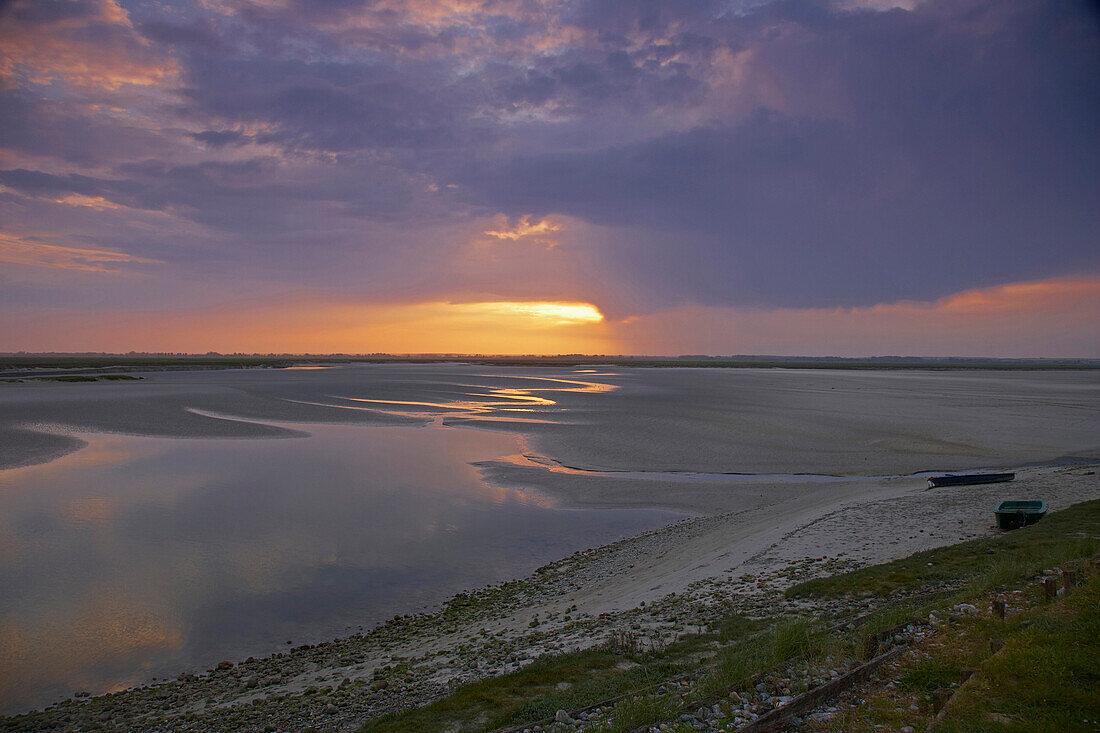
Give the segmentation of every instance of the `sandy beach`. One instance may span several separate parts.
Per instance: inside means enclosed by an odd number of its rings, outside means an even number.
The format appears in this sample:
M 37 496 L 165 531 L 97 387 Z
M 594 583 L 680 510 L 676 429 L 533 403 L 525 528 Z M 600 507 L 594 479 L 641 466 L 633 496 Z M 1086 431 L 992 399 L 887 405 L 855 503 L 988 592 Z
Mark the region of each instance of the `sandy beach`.
M 796 579 L 907 556 L 913 552 L 991 533 L 992 506 L 1002 498 L 1043 498 L 1053 510 L 1100 496 L 1100 383 L 1094 373 L 785 372 L 781 370 L 609 370 L 598 377 L 541 370 L 481 370 L 456 366 L 407 372 L 381 385 L 355 369 L 277 375 L 269 383 L 247 374 L 154 374 L 140 384 L 90 385 L 15 385 L 2 391 L 4 436 L 21 436 L 0 457 L 8 467 L 46 460 L 77 449 L 80 431 L 247 438 L 295 438 L 288 422 L 425 425 L 432 429 L 486 429 L 521 434 L 518 453 L 472 462 L 486 484 L 536 493 L 562 508 L 663 508 L 686 517 L 667 526 L 574 554 L 543 566 L 529 577 L 460 594 L 438 610 L 406 616 L 371 630 L 260 659 L 232 660 L 209 672 L 182 671 L 178 679 L 111 695 L 92 708 L 78 701 L 54 707 L 35 719 L 8 719 L 7 726 L 52 724 L 65 728 L 93 719 L 108 727 L 163 731 L 186 715 L 191 729 L 289 727 L 324 725 L 350 730 L 367 718 L 436 698 L 457 684 L 523 667 L 539 655 L 603 643 L 612 633 L 628 630 L 643 644 L 658 645 L 699 627 L 716 608 L 774 612 L 793 605 L 778 592 Z M 1015 483 L 928 489 L 924 472 L 1000 467 L 1018 472 Z M 312 687 L 332 687 L 324 704 L 299 693 Z M 471 390 L 501 405 L 469 406 Z M 372 682 L 352 694 L 345 680 Z

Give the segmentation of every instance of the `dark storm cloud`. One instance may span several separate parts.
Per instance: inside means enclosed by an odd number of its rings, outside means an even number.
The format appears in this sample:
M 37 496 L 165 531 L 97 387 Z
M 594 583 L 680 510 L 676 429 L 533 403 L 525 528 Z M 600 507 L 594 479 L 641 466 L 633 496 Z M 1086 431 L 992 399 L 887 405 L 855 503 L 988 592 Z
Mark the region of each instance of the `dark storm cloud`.
M 946 5 L 912 13 L 834 15 L 792 4 L 762 10 L 771 24 L 785 24 L 794 41 L 758 46 L 771 72 L 787 78 L 813 75 L 815 58 L 840 79 L 848 114 L 822 117 L 772 110 L 631 144 L 584 152 L 546 152 L 470 162 L 460 177 L 474 199 L 513 214 L 562 212 L 608 226 L 657 229 L 675 237 L 648 235 L 615 255 L 635 266 L 662 291 L 670 288 L 669 273 L 679 289 L 704 302 L 761 302 L 804 305 L 873 303 L 886 298 L 935 298 L 974 284 L 986 284 L 1098 266 L 1096 235 L 1100 231 L 1097 134 L 1100 130 L 1100 96 L 1086 93 L 1100 70 L 1097 41 L 1086 18 L 1063 3 L 960 8 Z

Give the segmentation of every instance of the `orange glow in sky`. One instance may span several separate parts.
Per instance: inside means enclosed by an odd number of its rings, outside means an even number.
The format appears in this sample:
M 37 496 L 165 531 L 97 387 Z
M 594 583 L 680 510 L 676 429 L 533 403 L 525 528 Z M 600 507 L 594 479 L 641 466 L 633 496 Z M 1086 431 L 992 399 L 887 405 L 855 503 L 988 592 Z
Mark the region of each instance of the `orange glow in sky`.
M 1010 284 L 961 292 L 933 302 L 900 301 L 861 308 L 773 309 L 685 306 L 609 321 L 593 303 L 581 301 L 521 300 L 442 301 L 390 304 L 316 298 L 246 306 L 229 304 L 188 311 L 122 312 L 24 310 L 0 321 L 0 342 L 25 351 L 147 351 L 292 353 L 493 354 L 739 354 L 743 353 L 843 355 L 920 354 L 987 356 L 1024 356 L 1057 355 L 1096 358 L 1095 324 L 1100 318 L 1100 278 L 1064 278 Z
M 132 314 L 71 313 L 65 323 L 51 319 L 51 341 L 42 340 L 43 326 L 33 314 L 8 320 L 0 329 L 0 337 L 29 350 L 50 350 L 53 337 L 70 344 L 72 350 L 228 352 L 393 353 L 462 353 L 511 354 L 606 353 L 613 347 L 602 312 L 592 303 L 564 301 L 529 301 L 437 302 L 393 304 L 335 302 L 321 300 L 241 308 L 204 309 L 199 311 Z

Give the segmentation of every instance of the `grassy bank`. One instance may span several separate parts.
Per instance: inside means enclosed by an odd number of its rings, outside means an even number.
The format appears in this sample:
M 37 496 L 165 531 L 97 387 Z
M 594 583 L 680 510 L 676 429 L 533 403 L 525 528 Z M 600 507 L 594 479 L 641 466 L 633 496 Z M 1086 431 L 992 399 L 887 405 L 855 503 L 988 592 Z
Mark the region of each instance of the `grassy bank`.
M 834 733 L 864 733 L 930 726 L 935 733 L 972 733 L 991 731 L 1094 731 L 1100 728 L 1100 673 L 1095 664 L 1100 657 L 1100 576 L 1079 559 L 1069 564 L 1081 585 L 1066 584 L 1064 576 L 1049 578 L 1061 587 L 1061 594 L 1051 600 L 1037 581 L 996 594 L 1009 602 L 1005 619 L 974 603 L 976 610 L 951 616 L 930 636 L 899 661 L 883 671 L 876 683 L 859 691 L 860 703 L 843 705 L 836 717 L 812 729 Z
M 1083 729 L 1070 718 L 1093 720 L 1099 682 L 1089 661 L 1100 657 L 1097 585 L 1089 563 L 1100 551 L 1100 501 L 1091 501 L 1057 512 L 1030 528 L 924 552 L 894 562 L 800 583 L 785 591 L 788 598 L 803 600 L 807 615 L 752 619 L 734 615 L 714 619 L 705 633 L 689 635 L 661 650 L 633 649 L 628 637 L 603 648 L 544 658 L 519 671 L 465 685 L 430 705 L 377 719 L 362 726 L 363 733 L 439 730 L 486 731 L 548 719 L 558 710 L 575 711 L 604 702 L 602 720 L 577 725 L 592 731 L 628 730 L 651 722 L 668 721 L 677 726 L 680 714 L 717 704 L 719 720 L 733 722 L 739 711 L 733 700 L 752 695 L 754 681 L 763 680 L 776 694 L 796 695 L 828 678 L 828 672 L 854 667 L 867 655 L 867 638 L 912 619 L 959 606 L 989 609 L 990 594 L 1017 591 L 1012 603 L 1028 606 L 1028 617 L 1016 612 L 1009 620 L 990 619 L 987 610 L 965 620 L 965 635 L 952 626 L 954 646 L 930 643 L 910 668 L 898 668 L 899 683 L 890 688 L 910 701 L 904 706 L 887 696 L 815 724 L 827 730 L 874 730 L 876 725 L 926 724 L 933 713 L 932 692 L 958 685 L 964 669 L 981 668 L 953 700 L 941 724 L 950 731 L 989 730 L 988 711 L 1004 709 L 1005 730 L 1050 730 L 1025 721 L 1038 721 L 1070 730 Z M 1085 586 L 1068 598 L 1047 602 L 1033 579 L 1058 566 L 1078 567 Z M 1074 644 L 1084 634 L 1089 642 Z

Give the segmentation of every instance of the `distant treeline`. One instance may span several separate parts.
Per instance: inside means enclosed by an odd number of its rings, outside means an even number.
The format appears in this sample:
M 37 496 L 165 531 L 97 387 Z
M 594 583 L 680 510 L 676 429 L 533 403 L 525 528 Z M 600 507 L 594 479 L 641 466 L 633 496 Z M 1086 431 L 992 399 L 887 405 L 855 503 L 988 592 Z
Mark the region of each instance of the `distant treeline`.
M 952 370 L 1015 370 L 1100 369 L 1100 359 L 1017 359 L 954 357 L 941 358 L 888 356 L 863 358 L 760 356 L 755 355 L 719 356 L 688 355 L 675 357 L 662 357 L 607 355 L 509 356 L 448 354 L 410 355 L 372 354 L 368 355 L 208 354 L 199 355 L 130 353 L 126 354 L 0 354 L 0 376 L 42 375 L 44 371 L 63 370 L 67 373 L 102 370 L 145 371 L 192 369 L 282 368 L 300 365 L 367 363 L 425 363 L 459 362 L 491 366 L 542 366 L 546 367 L 617 366 L 660 368 L 766 368 L 887 370 L 910 369 Z

